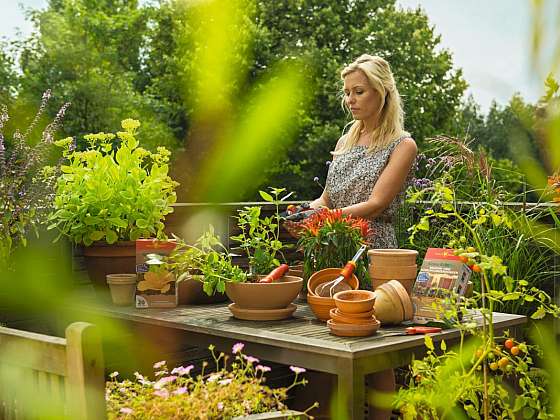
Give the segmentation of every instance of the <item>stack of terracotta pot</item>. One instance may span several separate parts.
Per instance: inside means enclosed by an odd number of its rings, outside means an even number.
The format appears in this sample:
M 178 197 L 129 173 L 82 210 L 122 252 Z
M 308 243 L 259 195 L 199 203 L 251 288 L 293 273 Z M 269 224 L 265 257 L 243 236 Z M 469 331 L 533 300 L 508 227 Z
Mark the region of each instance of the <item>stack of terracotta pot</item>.
M 328 268 L 316 272 L 310 277 L 307 283 L 307 288 L 308 292 L 307 297 L 307 301 L 312 311 L 319 320 L 326 321 L 330 319 L 330 310 L 336 307 L 335 302 L 333 297 L 323 297 L 318 295 L 316 291 L 319 286 L 326 282 L 332 281 L 340 275 L 341 268 Z M 359 286 L 359 280 L 353 273 L 352 276 L 346 281 L 351 289 L 357 289 Z
M 402 284 L 410 297 L 417 273 L 417 267 L 416 260 L 418 253 L 417 251 L 408 249 L 373 249 L 368 251 L 369 263 L 369 273 L 372 280 L 372 286 L 375 289 L 391 280 L 396 280 Z
M 376 298 L 374 308 L 376 317 L 383 324 L 398 324 L 404 321 L 412 319 L 413 315 L 413 307 L 411 299 L 406 290 L 401 283 L 395 280 L 392 280 L 379 286 L 375 291 Z
M 375 318 L 374 305 L 377 295 L 373 292 L 365 290 L 347 290 L 335 294 L 334 299 L 336 307 L 331 309 L 329 314 L 331 319 L 326 322 L 329 327 L 332 334 L 340 336 L 368 336 L 374 334 L 380 326 L 380 321 Z

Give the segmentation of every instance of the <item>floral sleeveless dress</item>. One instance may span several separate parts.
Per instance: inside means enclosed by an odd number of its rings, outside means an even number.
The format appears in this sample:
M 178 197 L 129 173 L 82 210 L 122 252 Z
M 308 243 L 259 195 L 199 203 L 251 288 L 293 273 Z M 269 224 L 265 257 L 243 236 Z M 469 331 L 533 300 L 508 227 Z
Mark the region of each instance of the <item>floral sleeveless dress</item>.
M 335 157 L 329 167 L 325 188 L 330 201 L 329 208 L 340 208 L 356 204 L 368 200 L 379 177 L 396 146 L 403 140 L 410 137 L 406 135 L 395 140 L 384 148 L 368 154 L 366 146 L 356 145 L 346 153 Z M 397 241 L 393 223 L 398 210 L 404 199 L 404 192 L 412 179 L 412 175 L 410 172 L 403 188 L 382 214 L 368 222 L 371 232 L 367 239 L 371 248 L 397 248 Z

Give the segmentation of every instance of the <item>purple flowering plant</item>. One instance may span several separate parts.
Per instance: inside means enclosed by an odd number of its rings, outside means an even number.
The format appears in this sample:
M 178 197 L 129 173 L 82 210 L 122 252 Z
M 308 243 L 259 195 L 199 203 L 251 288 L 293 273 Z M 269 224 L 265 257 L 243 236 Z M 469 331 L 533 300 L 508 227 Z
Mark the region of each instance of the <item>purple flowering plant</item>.
M 6 133 L 6 126 L 10 118 L 6 105 L 0 108 L 0 265 L 7 264 L 14 250 L 21 246 L 26 246 L 30 232 L 38 236 L 38 229 L 45 217 L 51 206 L 58 165 L 54 167 L 48 165 L 51 156 L 54 134 L 60 126 L 66 111 L 70 104 L 66 103 L 60 108 L 56 116 L 41 132 L 39 141 L 35 142 L 30 141 L 42 119 L 52 92 L 48 89 L 43 95 L 40 106 L 29 126 L 23 132 L 17 129 L 10 133 Z
M 232 356 L 215 352 L 214 346 L 209 347 L 215 362 L 216 369 L 208 371 L 208 362 L 203 362 L 200 372 L 196 373 L 193 365 L 176 367 L 170 370 L 164 360 L 154 364 L 154 377 L 151 379 L 136 372 L 134 380 L 126 379 L 120 380 L 118 372 L 111 373 L 106 384 L 106 395 L 108 419 L 168 418 L 170 419 L 229 418 L 272 411 L 281 411 L 287 409 L 285 402 L 289 390 L 296 386 L 306 384 L 306 380 L 299 376 L 306 370 L 295 366 L 289 367 L 295 374 L 293 383 L 288 387 L 272 389 L 265 384 L 266 379 L 265 374 L 270 371 L 270 367 L 260 364 L 257 358 L 243 354 L 244 343 L 236 343 L 232 349 Z M 306 411 L 315 408 L 315 404 Z

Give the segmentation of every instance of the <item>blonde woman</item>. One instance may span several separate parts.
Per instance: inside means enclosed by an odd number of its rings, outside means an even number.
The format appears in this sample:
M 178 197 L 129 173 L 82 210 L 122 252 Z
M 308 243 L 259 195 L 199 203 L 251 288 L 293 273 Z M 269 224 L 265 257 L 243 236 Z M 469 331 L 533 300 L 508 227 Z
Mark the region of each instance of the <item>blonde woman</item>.
M 369 221 L 372 233 L 368 240 L 372 248 L 396 248 L 397 244 L 393 223 L 393 219 L 401 202 L 404 189 L 411 176 L 411 169 L 417 153 L 416 143 L 403 128 L 404 115 L 401 100 L 389 64 L 381 57 L 364 54 L 342 70 L 341 75 L 344 85 L 342 106 L 352 114 L 353 119 L 349 131 L 338 140 L 333 155 L 333 161 L 329 167 L 325 188 L 321 196 L 309 204 L 313 209 L 322 206 L 330 208 L 341 208 L 343 213 L 364 218 Z
M 411 170 L 417 154 L 417 144 L 404 129 L 404 116 L 401 99 L 388 62 L 381 57 L 364 54 L 342 70 L 341 75 L 344 85 L 342 106 L 352 114 L 353 120 L 350 124 L 350 129 L 338 141 L 333 153 L 333 160 L 329 167 L 325 188 L 321 196 L 309 204 L 313 209 L 323 206 L 342 209 L 343 213 L 368 219 L 372 234 L 367 238 L 372 248 L 397 248 L 397 243 L 393 222 L 397 210 L 402 201 L 404 190 L 411 177 Z M 395 386 L 394 375 L 392 369 L 371 376 L 367 380 L 375 390 L 382 391 L 393 391 Z M 369 418 L 386 419 L 390 418 L 390 410 L 376 410 L 369 413 Z

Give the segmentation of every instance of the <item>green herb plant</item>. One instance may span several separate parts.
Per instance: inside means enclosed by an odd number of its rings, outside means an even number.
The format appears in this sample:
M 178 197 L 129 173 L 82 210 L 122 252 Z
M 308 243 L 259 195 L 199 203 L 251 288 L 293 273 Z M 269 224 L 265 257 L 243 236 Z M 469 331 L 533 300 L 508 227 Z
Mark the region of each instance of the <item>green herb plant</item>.
M 178 277 L 184 273 L 189 273 L 196 276 L 192 277 L 203 282 L 203 289 L 206 294 L 210 296 L 216 293 L 224 293 L 226 282 L 244 282 L 248 279 L 246 273 L 239 267 L 232 264 L 232 259 L 226 248 L 215 233 L 212 225 L 210 225 L 208 231 L 198 238 L 194 245 L 190 245 L 180 238 L 176 237 L 177 245 L 173 252 L 167 257 L 164 265 Z
M 250 271 L 252 275 L 268 274 L 273 269 L 281 264 L 279 259 L 282 255 L 282 250 L 288 248 L 280 240 L 280 225 L 283 219 L 280 215 L 280 206 L 292 193 L 288 193 L 281 198 L 280 197 L 286 190 L 283 188 L 276 188 L 270 187 L 271 194 L 265 191 L 259 191 L 261 197 L 267 202 L 275 205 L 275 212 L 272 216 L 264 217 L 261 214 L 262 210 L 260 206 L 245 207 L 238 211 L 238 215 L 236 218 L 240 230 L 239 234 L 231 237 L 230 239 L 238 243 L 241 250 L 246 253 L 249 261 Z
M 507 212 L 491 203 L 478 203 L 476 212 L 467 217 L 459 209 L 450 180 L 444 177 L 430 187 L 415 192 L 409 200 L 414 202 L 426 198 L 433 206 L 426 209 L 418 222 L 410 228 L 412 242 L 420 232 L 429 232 L 434 221 L 443 220 L 451 226 L 445 233 L 448 238 L 448 247 L 455 249 L 455 253 L 472 268 L 480 283 L 480 290 L 471 298 L 465 299 L 458 305 L 442 304 L 439 308 L 442 317 L 453 324 L 460 332 L 460 343 L 456 349 L 447 350 L 445 342 L 441 342 L 440 349 L 443 353 L 438 355 L 430 338 L 426 336 L 427 355 L 424 359 L 414 361 L 411 368 L 413 378 L 408 387 L 398 393 L 395 404 L 406 418 L 448 418 L 459 415 L 471 418 L 516 418 L 521 415 L 525 418 L 551 418 L 546 404 L 545 389 L 534 376 L 532 354 L 539 353 L 538 349 L 512 337 L 495 335 L 493 322 L 495 306 L 508 301 L 536 304 L 536 309 L 530 317 L 535 320 L 542 319 L 548 314 L 556 317 L 560 316 L 560 308 L 553 304 L 549 295 L 523 280 L 517 280 L 508 275 L 508 268 L 500 257 L 486 253 L 484 235 L 489 227 L 512 224 Z M 451 222 L 456 222 L 463 226 L 465 234 L 458 238 Z M 472 317 L 474 309 L 481 314 L 482 328 L 478 328 Z
M 194 365 L 175 367 L 170 372 L 165 361 L 154 363 L 154 378 L 145 377 L 136 371 L 134 381 L 128 379 L 118 380 L 118 371 L 110 374 L 110 379 L 106 384 L 107 413 L 109 419 L 146 419 L 150 418 L 183 419 L 211 419 L 241 417 L 265 412 L 287 410 L 285 403 L 289 391 L 296 386 L 305 385 L 307 381 L 300 376 L 306 369 L 291 366 L 292 370 L 295 374 L 292 384 L 287 387 L 273 389 L 265 385 L 265 375 L 272 368 L 260 364 L 258 359 L 242 354 L 243 343 L 236 343 L 232 350 L 234 359 L 230 362 L 231 356 L 222 353 L 215 355 L 214 346 L 209 346 L 216 365 L 216 370 L 209 371 L 207 362 L 203 362 L 201 371 L 196 375 Z M 307 411 L 317 407 L 315 403 Z
M 49 215 L 50 229 L 58 228 L 61 236 L 68 237 L 77 244 L 91 245 L 95 241 L 106 241 L 109 245 L 119 240 L 135 240 L 142 237 L 165 238 L 163 221 L 166 215 L 174 211 L 170 205 L 176 201 L 175 189 L 178 184 L 168 176 L 168 164 L 170 153 L 165 147 L 158 147 L 157 152 L 153 153 L 140 147 L 135 137 L 140 121 L 126 119 L 121 122 L 123 130 L 116 133 L 98 133 L 84 136 L 89 146 L 86 151 L 76 151 L 72 137 L 54 142 L 59 146 L 64 148 L 64 156 L 68 162 L 61 167 L 62 173 L 57 181 L 53 212 Z

